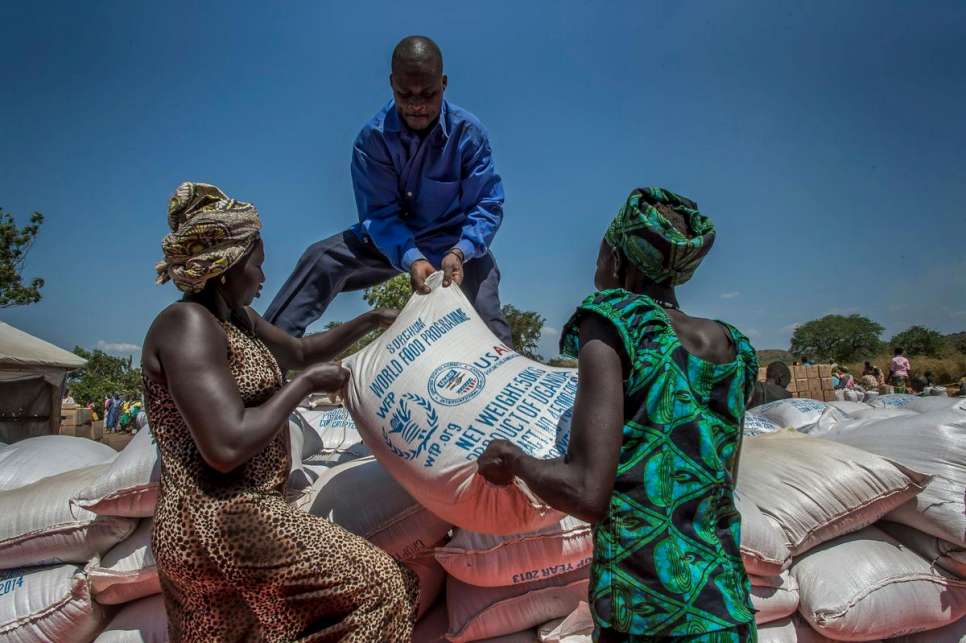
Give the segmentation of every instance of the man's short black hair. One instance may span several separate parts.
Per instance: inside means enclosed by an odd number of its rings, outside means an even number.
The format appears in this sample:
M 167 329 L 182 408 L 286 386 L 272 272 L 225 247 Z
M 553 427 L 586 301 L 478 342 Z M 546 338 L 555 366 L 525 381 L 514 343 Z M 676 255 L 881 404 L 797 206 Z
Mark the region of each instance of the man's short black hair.
M 424 36 L 413 35 L 403 38 L 396 46 L 393 51 L 391 63 L 393 72 L 401 66 L 410 64 L 429 65 L 441 75 L 443 71 L 443 58 L 441 50 L 433 40 Z
M 903 354 L 904 350 L 902 347 L 896 347 L 894 351 L 894 354 L 898 356 Z
M 785 388 L 791 382 L 791 372 L 787 365 L 780 361 L 774 361 L 767 366 L 766 371 L 766 379 L 774 382 Z

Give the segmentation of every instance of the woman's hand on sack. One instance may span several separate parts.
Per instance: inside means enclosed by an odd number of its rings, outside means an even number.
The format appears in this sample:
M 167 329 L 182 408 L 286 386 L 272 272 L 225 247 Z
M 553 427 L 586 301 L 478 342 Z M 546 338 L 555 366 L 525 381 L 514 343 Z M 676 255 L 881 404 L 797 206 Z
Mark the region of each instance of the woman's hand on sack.
M 491 483 L 499 485 L 505 485 L 510 484 L 515 476 L 516 463 L 524 453 L 520 448 L 508 441 L 500 439 L 496 439 L 489 444 L 478 460 L 478 473 Z
M 369 313 L 371 321 L 376 328 L 389 328 L 396 319 L 400 311 L 384 308 L 380 309 L 375 309 Z
M 348 381 L 350 372 L 337 363 L 323 362 L 311 366 L 302 372 L 301 376 L 307 379 L 311 387 L 313 392 L 336 392 L 342 390 Z

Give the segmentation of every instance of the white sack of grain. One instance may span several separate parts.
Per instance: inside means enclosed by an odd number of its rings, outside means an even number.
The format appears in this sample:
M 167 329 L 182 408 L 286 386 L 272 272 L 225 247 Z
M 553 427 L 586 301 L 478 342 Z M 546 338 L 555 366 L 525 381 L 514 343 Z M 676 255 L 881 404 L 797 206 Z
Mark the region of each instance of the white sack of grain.
M 582 600 L 587 600 L 588 582 L 588 568 L 568 574 L 533 583 L 502 588 L 481 588 L 470 586 L 451 577 L 447 579 L 447 605 L 449 612 L 449 630 L 446 638 L 456 643 L 496 637 L 528 630 L 554 619 L 570 615 Z
M 818 632 L 835 639 L 856 641 L 892 637 L 939 628 L 955 622 L 966 614 L 966 582 L 940 572 L 916 554 L 877 528 L 869 527 L 818 546 L 795 561 L 791 569 L 800 587 L 800 612 Z
M 450 575 L 467 584 L 482 587 L 500 587 L 542 580 L 574 571 L 590 564 L 593 552 L 593 536 L 591 526 L 571 516 L 566 516 L 559 522 L 534 532 L 505 536 L 486 535 L 460 529 L 447 544 L 435 550 L 435 557 Z
M 869 525 L 922 491 L 928 477 L 887 459 L 843 444 L 786 431 L 757 438 L 743 442 L 738 479 L 738 492 L 781 526 L 792 555 L 796 556 L 823 542 Z
M 799 604 L 799 590 L 797 580 L 786 570 L 779 576 L 772 577 L 750 576 L 751 587 L 751 598 L 753 606 L 756 611 L 755 617 L 758 624 L 763 624 L 783 619 L 788 617 L 797 611 Z
M 528 359 L 505 346 L 489 331 L 459 287 L 441 288 L 441 272 L 430 277 L 431 295 L 413 295 L 392 326 L 377 340 L 342 363 L 352 372 L 345 401 L 364 440 L 377 458 L 420 503 L 451 524 L 480 533 L 514 534 L 535 530 L 558 521 L 562 517 L 533 494 L 519 479 L 506 486 L 492 485 L 477 475 L 477 458 L 494 438 L 509 439 L 533 457 L 556 458 L 565 454 L 576 387 L 576 370 L 550 367 Z
M 741 535 L 740 552 L 747 573 L 762 576 L 777 576 L 791 564 L 791 556 L 784 532 L 779 524 L 772 518 L 763 514 L 754 503 L 744 497 L 740 492 L 735 491 L 735 505 L 741 516 Z
M 966 548 L 941 539 L 908 526 L 888 521 L 879 521 L 876 526 L 916 553 L 927 561 L 962 579 L 966 579 Z
M 168 622 L 162 595 L 154 595 L 125 605 L 116 614 L 95 640 L 95 643 L 168 643 Z
M 314 515 L 323 517 L 353 533 L 366 538 L 401 561 L 426 552 L 446 536 L 451 526 L 421 506 L 389 473 L 375 458 L 369 456 L 335 466 L 321 476 L 293 506 Z
M 102 554 L 132 533 L 137 523 L 131 519 L 109 516 L 101 516 L 71 504 L 71 497 L 77 488 L 86 488 L 111 465 L 103 464 L 72 471 L 41 479 L 29 485 L 0 493 L 0 569 L 70 562 L 85 563 L 95 556 Z
M 81 468 L 110 462 L 117 456 L 117 452 L 109 446 L 84 438 L 58 435 L 50 435 L 30 438 L 0 448 L 0 492 L 28 485 L 40 479 Z
M 92 565 L 88 570 L 95 600 L 103 604 L 118 604 L 125 603 L 161 592 L 156 564 L 151 547 L 151 535 L 154 519 L 143 519 L 132 535 L 116 545 L 102 557 L 100 563 Z
M 0 641 L 7 643 L 22 643 L 57 642 L 86 643 L 91 641 L 104 624 L 107 614 L 105 609 L 92 600 L 87 575 L 82 567 L 70 564 L 7 570 L 0 572 Z
M 306 438 L 302 456 L 303 463 L 335 465 L 365 456 L 370 454 L 370 450 L 364 443 L 348 410 L 342 406 L 330 409 L 319 410 L 297 409 L 293 415 L 304 429 L 314 437 L 310 439 Z
M 99 514 L 141 518 L 153 516 L 159 488 L 160 470 L 158 451 L 151 430 L 148 428 L 137 432 L 104 473 L 91 484 L 84 488 L 80 488 L 74 497 L 74 502 L 79 506 Z

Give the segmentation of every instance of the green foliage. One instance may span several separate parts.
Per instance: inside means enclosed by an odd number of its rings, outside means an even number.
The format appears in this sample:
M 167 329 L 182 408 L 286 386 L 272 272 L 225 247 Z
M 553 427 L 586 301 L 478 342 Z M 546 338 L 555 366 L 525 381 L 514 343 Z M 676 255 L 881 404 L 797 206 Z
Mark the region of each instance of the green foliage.
M 800 356 L 807 356 L 814 361 L 824 361 L 830 359 L 842 363 L 874 356 L 880 349 L 882 344 L 879 336 L 884 329 L 881 325 L 861 315 L 854 314 L 848 316 L 828 315 L 820 319 L 807 322 L 796 329 L 791 340 L 791 353 Z
M 522 311 L 509 304 L 503 306 L 502 311 L 511 328 L 513 347 L 517 352 L 532 359 L 541 360 L 540 356 L 535 353 L 537 348 L 546 319 L 538 313 L 531 311 Z
M 27 255 L 38 233 L 44 219 L 42 213 L 34 212 L 28 224 L 19 229 L 11 213 L 5 212 L 0 207 L 0 308 L 37 303 L 41 298 L 40 290 L 44 284 L 44 279 L 36 278 L 26 285 L 22 282 L 22 273 Z
M 966 332 L 959 332 L 961 333 L 956 333 L 946 336 L 946 340 L 950 350 L 952 352 L 966 355 Z
M 566 358 L 561 357 L 557 357 L 552 359 L 547 362 L 548 365 L 553 367 L 572 368 L 577 368 L 578 364 L 577 360 Z
M 931 357 L 940 357 L 946 348 L 946 342 L 944 336 L 939 332 L 920 326 L 913 326 L 908 329 L 895 335 L 890 342 L 891 348 L 902 347 L 906 355 L 919 355 Z
M 382 308 L 401 310 L 408 301 L 413 292 L 411 287 L 410 278 L 407 273 L 402 273 L 379 285 L 364 290 L 363 296 L 366 302 L 375 309 Z
M 101 409 L 105 398 L 116 392 L 128 399 L 139 399 L 142 394 L 141 369 L 132 367 L 132 359 L 112 356 L 99 350 L 88 351 L 80 347 L 75 347 L 74 353 L 88 361 L 84 368 L 68 373 L 67 384 L 75 401 L 82 405 L 93 402 L 96 409 Z
M 384 329 L 378 329 L 370 332 L 365 335 L 352 344 L 336 358 L 340 360 L 353 354 L 361 350 L 377 339 L 384 331 Z M 330 321 L 323 329 L 327 331 L 339 326 L 344 322 L 338 321 Z

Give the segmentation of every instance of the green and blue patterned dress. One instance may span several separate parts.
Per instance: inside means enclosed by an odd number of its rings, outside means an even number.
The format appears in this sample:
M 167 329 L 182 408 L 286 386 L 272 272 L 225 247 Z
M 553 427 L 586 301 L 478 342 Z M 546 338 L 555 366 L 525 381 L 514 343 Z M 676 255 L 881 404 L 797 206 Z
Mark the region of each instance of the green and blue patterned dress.
M 680 343 L 663 308 L 647 296 L 618 289 L 595 293 L 585 300 L 565 328 L 561 341 L 561 352 L 575 357 L 579 350 L 579 322 L 589 312 L 600 316 L 615 326 L 631 369 L 625 384 L 625 424 L 616 480 L 605 518 L 595 526 L 590 600 L 597 627 L 628 634 L 627 641 L 640 642 L 666 637 L 695 637 L 688 640 L 755 641 L 754 611 L 749 597 L 750 585 L 740 555 L 740 518 L 733 500 L 732 472 L 739 447 L 745 403 L 757 377 L 757 356 L 748 339 L 730 325 L 724 324 L 738 352 L 734 361 L 723 364 L 710 363 L 689 354 Z

